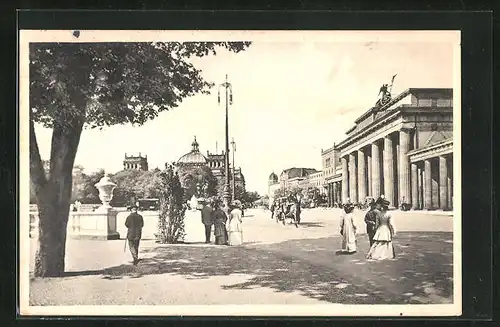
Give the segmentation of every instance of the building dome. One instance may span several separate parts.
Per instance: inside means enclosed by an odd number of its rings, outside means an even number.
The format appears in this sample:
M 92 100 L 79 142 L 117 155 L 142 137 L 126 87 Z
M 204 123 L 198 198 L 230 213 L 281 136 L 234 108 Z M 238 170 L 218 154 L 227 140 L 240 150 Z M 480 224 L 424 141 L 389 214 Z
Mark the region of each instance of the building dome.
M 186 165 L 187 164 L 206 164 L 207 160 L 199 150 L 199 145 L 195 137 L 193 142 L 192 145 L 192 151 L 180 157 L 177 163 Z
M 273 172 L 269 177 L 269 181 L 276 182 L 278 181 L 278 176 Z

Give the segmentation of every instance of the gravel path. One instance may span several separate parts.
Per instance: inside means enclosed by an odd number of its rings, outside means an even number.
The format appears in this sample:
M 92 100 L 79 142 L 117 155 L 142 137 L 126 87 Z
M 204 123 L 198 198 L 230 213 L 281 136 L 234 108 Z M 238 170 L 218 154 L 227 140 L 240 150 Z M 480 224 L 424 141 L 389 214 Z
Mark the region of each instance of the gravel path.
M 112 241 L 99 241 L 67 240 L 67 276 L 60 278 L 32 279 L 30 285 L 30 305 L 107 305 L 111 304 L 146 305 L 174 304 L 178 305 L 215 304 L 287 304 L 360 303 L 450 303 L 452 298 L 452 217 L 440 215 L 395 213 L 399 233 L 395 242 L 397 260 L 367 262 L 364 257 L 369 245 L 365 234 L 358 237 L 358 253 L 351 255 L 335 255 L 340 243 L 338 232 L 339 210 L 317 210 L 304 210 L 302 225 L 297 228 L 291 225 L 283 226 L 270 219 L 269 212 L 251 209 L 244 219 L 244 246 L 230 247 L 201 244 L 203 231 L 197 218 L 186 221 L 187 236 L 185 245 L 159 245 L 147 240 L 141 243 L 141 262 L 135 267 L 130 264 L 130 253 L 123 251 L 124 240 Z M 363 213 L 358 211 L 355 218 L 361 231 L 365 231 L 362 222 Z M 36 242 L 32 240 L 32 255 L 35 250 Z

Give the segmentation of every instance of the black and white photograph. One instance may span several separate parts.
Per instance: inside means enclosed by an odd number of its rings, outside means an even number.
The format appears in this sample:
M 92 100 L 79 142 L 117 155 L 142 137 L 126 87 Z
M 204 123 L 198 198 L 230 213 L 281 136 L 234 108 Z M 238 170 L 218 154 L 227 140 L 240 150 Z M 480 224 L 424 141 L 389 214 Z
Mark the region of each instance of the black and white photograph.
M 460 31 L 417 31 L 395 30 L 321 31 L 29 30 L 19 30 L 20 187 L 19 258 L 20 313 L 24 315 L 243 316 L 456 316 L 462 313 L 461 238 L 461 110 Z

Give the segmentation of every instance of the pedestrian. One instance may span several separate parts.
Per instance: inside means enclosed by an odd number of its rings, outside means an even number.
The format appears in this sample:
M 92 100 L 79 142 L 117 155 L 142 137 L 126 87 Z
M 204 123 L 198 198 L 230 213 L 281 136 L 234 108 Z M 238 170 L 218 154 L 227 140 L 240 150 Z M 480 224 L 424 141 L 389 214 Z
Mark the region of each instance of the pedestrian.
M 201 198 L 197 200 L 201 205 L 201 219 L 205 229 L 205 243 L 208 244 L 211 242 L 211 237 L 212 225 L 214 224 L 213 217 L 213 208 L 208 204 L 207 203 L 205 199 Z
M 377 207 L 375 200 L 370 201 L 370 209 L 366 214 L 364 220 L 366 224 L 366 231 L 369 239 L 370 247 L 373 245 L 373 238 L 377 228 L 376 223 L 377 225 L 377 217 L 380 213 L 380 212 Z
M 243 242 L 242 218 L 241 210 L 240 209 L 241 203 L 236 200 L 231 205 L 231 211 L 229 216 L 228 229 L 227 227 L 228 233 L 228 245 L 241 245 Z
M 381 260 L 386 259 L 391 259 L 395 258 L 395 253 L 393 245 L 392 240 L 396 233 L 393 221 L 391 216 L 388 211 L 389 201 L 383 198 L 379 198 L 377 201 L 377 205 L 380 209 L 380 213 L 377 217 L 377 228 L 375 234 L 373 238 L 374 241 L 367 255 L 367 259 Z
M 275 218 L 274 217 L 275 210 L 276 206 L 276 200 L 273 200 L 270 207 L 271 215 L 271 219 Z
M 130 215 L 126 218 L 125 225 L 128 229 L 127 234 L 127 238 L 129 246 L 129 249 L 133 258 L 133 264 L 136 266 L 139 260 L 138 255 L 139 249 L 139 245 L 142 234 L 142 229 L 144 225 L 144 221 L 142 216 L 138 212 L 138 208 L 135 204 L 131 209 L 132 211 Z
M 342 236 L 342 245 L 341 252 L 351 254 L 357 252 L 356 245 L 356 227 L 353 220 L 353 215 L 354 205 L 350 202 L 344 205 L 344 213 L 342 214 L 340 226 L 340 233 Z
M 221 207 L 220 200 L 215 200 L 213 206 L 214 209 L 212 213 L 214 225 L 215 243 L 217 245 L 227 245 L 227 236 L 228 236 L 226 228 L 226 223 L 228 219 L 226 214 Z

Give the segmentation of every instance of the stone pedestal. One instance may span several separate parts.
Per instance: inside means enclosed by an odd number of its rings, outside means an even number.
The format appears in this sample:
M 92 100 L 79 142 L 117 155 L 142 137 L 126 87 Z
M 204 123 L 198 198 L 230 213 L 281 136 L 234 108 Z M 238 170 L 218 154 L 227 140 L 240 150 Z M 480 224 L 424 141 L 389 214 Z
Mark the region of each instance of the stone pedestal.
M 70 238 L 83 239 L 109 240 L 119 239 L 120 235 L 117 231 L 117 216 L 118 212 L 112 209 L 101 207 L 99 211 L 91 212 L 71 212 L 69 217 L 67 229 L 68 235 Z

